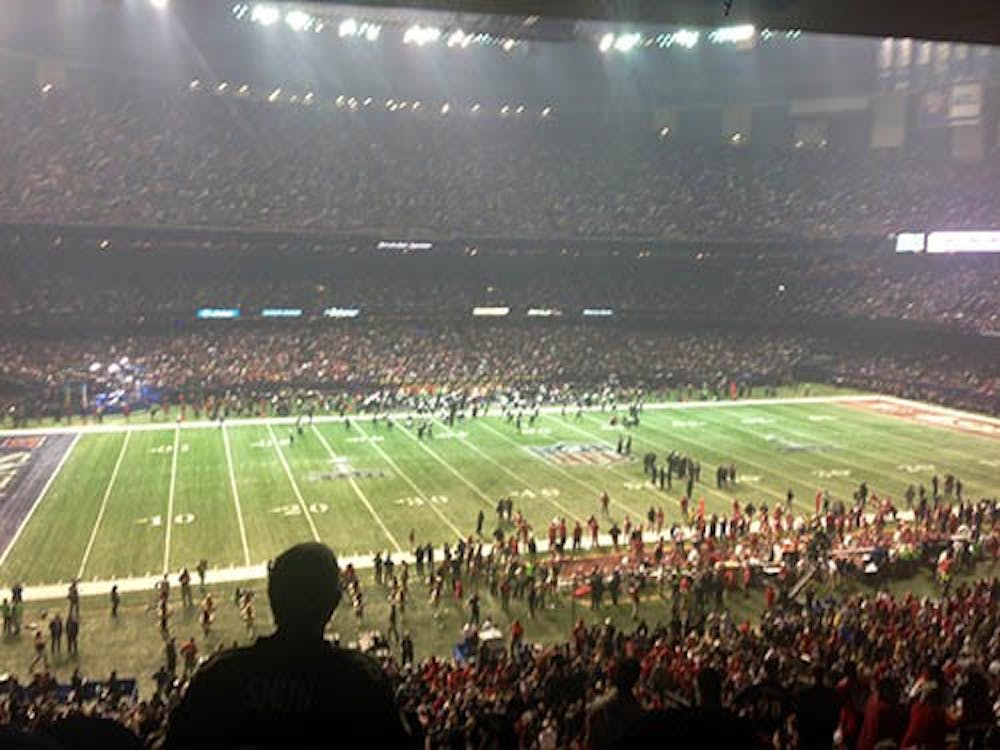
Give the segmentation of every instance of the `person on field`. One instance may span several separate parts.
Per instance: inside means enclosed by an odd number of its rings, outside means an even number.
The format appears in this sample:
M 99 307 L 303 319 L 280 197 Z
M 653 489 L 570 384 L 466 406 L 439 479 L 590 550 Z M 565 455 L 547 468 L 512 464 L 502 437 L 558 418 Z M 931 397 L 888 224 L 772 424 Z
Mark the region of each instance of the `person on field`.
M 286 550 L 269 565 L 268 595 L 277 629 L 273 635 L 261 637 L 251 646 L 223 651 L 204 664 L 193 678 L 183 699 L 169 719 L 165 748 L 214 747 L 280 748 L 326 746 L 333 741 L 333 730 L 352 744 L 364 743 L 372 747 L 398 748 L 414 746 L 412 733 L 396 707 L 387 677 L 369 656 L 328 643 L 323 632 L 341 598 L 340 576 L 333 550 L 322 544 L 309 541 Z

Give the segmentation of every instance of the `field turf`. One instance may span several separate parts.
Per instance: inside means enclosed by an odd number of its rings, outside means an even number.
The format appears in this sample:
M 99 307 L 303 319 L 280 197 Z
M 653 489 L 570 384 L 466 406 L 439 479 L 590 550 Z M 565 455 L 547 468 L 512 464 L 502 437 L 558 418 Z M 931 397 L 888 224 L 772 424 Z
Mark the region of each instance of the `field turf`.
M 849 499 L 860 481 L 900 502 L 908 483 L 929 485 L 932 474 L 960 476 L 967 499 L 998 495 L 997 436 L 979 435 L 880 414 L 875 409 L 832 403 L 684 404 L 681 408 L 645 409 L 640 426 L 627 432 L 610 424 L 611 412 L 543 413 L 532 428 L 526 418 L 521 433 L 497 414 L 458 422 L 453 429 L 435 423 L 433 438 L 422 440 L 397 417 L 394 428 L 359 417 L 350 422 L 318 420 L 299 436 L 291 425 L 278 423 L 179 428 L 170 421 L 151 431 L 142 417 L 104 431 L 84 431 L 0 567 L 0 584 L 58 584 L 78 577 L 85 581 L 113 581 L 174 572 L 205 557 L 213 570 L 261 564 L 298 540 L 321 539 L 342 557 L 411 549 L 409 539 L 440 544 L 473 533 L 478 510 L 486 512 L 485 534 L 494 528 L 496 498 L 510 494 L 541 537 L 554 516 L 583 520 L 599 511 L 599 495 L 608 490 L 613 518 L 643 519 L 650 506 L 663 506 L 668 522 L 679 519 L 684 482 L 674 479 L 672 491 L 663 492 L 643 480 L 642 453 L 677 450 L 699 460 L 703 469 L 692 506 L 703 496 L 707 512 L 730 513 L 733 500 L 774 505 L 793 489 L 797 513 L 812 513 L 816 490 L 828 489 L 834 497 Z M 715 466 L 734 462 L 739 477 L 735 488 L 716 489 Z M 618 437 L 632 435 L 632 460 L 595 463 L 615 454 Z

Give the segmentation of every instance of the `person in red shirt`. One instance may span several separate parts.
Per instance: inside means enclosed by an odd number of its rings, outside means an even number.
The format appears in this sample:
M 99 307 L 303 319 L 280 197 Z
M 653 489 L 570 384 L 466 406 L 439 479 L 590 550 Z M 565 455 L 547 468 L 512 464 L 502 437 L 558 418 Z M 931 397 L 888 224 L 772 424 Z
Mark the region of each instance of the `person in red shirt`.
M 886 741 L 899 742 L 906 727 L 906 717 L 899 704 L 899 687 L 893 678 L 881 678 L 876 688 L 871 694 L 865 706 L 863 721 L 856 750 L 872 750 L 881 743 Z
M 943 703 L 943 692 L 940 682 L 932 678 L 926 681 L 920 690 L 920 697 L 911 707 L 909 722 L 900 745 L 903 750 L 917 747 L 921 750 L 944 750 L 948 731 L 947 715 Z

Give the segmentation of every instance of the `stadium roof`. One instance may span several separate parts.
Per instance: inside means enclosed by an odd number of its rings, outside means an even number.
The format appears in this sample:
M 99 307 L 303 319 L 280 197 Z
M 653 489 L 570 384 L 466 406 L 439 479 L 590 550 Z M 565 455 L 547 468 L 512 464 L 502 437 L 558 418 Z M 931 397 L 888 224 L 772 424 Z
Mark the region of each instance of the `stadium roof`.
M 401 9 L 444 10 L 470 14 L 501 13 L 526 19 L 586 19 L 618 22 L 633 21 L 712 27 L 726 24 L 753 23 L 760 27 L 784 29 L 794 28 L 816 32 L 921 38 L 1000 44 L 1000 3 L 995 0 L 954 0 L 950 2 L 915 2 L 896 0 L 733 0 L 407 0 L 368 0 L 364 3 L 353 3 L 349 4 Z

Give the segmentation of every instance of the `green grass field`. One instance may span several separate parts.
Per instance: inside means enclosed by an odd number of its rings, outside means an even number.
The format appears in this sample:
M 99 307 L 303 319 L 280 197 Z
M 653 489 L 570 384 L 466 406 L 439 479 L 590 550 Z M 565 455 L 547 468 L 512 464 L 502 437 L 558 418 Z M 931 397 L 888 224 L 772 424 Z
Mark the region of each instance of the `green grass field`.
M 961 476 L 967 497 L 997 496 L 997 438 L 926 425 L 832 403 L 700 404 L 646 410 L 633 436 L 633 461 L 609 465 L 560 465 L 531 450 L 561 443 L 613 448 L 622 431 L 609 425 L 610 413 L 548 414 L 521 434 L 497 415 L 463 422 L 453 432 L 438 424 L 433 439 L 421 441 L 399 421 L 393 429 L 364 420 L 318 422 L 290 446 L 288 424 L 229 424 L 223 429 L 163 425 L 148 430 L 143 419 L 84 431 L 0 568 L 0 586 L 61 583 L 76 577 L 99 582 L 100 598 L 84 598 L 80 656 L 57 656 L 52 666 L 62 680 L 76 667 L 97 678 L 114 669 L 139 676 L 146 695 L 163 654 L 150 585 L 125 594 L 120 619 L 110 621 L 105 597 L 109 582 L 157 574 L 208 559 L 210 588 L 221 606 L 211 635 L 202 636 L 195 611 L 174 610 L 170 629 L 180 639 L 196 635 L 203 652 L 255 637 L 242 624 L 232 598 L 237 584 L 263 591 L 264 581 L 218 583 L 219 569 L 259 564 L 296 541 L 320 538 L 343 557 L 409 547 L 408 538 L 441 543 L 472 532 L 479 509 L 485 509 L 491 530 L 496 497 L 510 493 L 541 535 L 553 515 L 584 519 L 599 510 L 599 493 L 609 490 L 614 518 L 643 516 L 650 505 L 663 506 L 669 520 L 680 519 L 681 481 L 665 493 L 642 482 L 641 453 L 680 450 L 702 462 L 703 478 L 694 495 L 704 497 L 708 511 L 729 512 L 733 500 L 775 503 L 792 487 L 799 512 L 811 512 L 815 490 L 827 487 L 835 496 L 848 497 L 862 479 L 876 492 L 899 497 L 910 482 L 929 484 L 932 473 Z M 628 604 L 593 612 L 564 595 L 530 621 L 522 602 L 505 614 L 485 590 L 482 611 L 505 630 L 514 616 L 525 622 L 528 638 L 541 642 L 566 640 L 572 619 L 629 621 Z M 416 582 L 402 625 L 414 633 L 418 657 L 449 654 L 464 620 L 464 604 L 447 597 L 436 617 L 427 602 L 426 586 Z M 24 634 L 0 642 L 0 670 L 25 674 L 32 657 L 31 634 L 54 609 L 65 609 L 63 585 L 44 598 L 27 602 Z M 365 622 L 358 624 L 346 602 L 336 614 L 328 631 L 351 643 L 362 629 L 386 627 L 388 602 L 368 571 L 362 571 L 367 603 Z M 756 620 L 763 606 L 757 590 L 748 597 L 727 595 L 726 607 L 734 618 Z M 741 476 L 737 488 L 715 489 L 714 467 L 720 462 L 735 463 Z M 891 584 L 894 590 L 933 594 L 937 589 L 928 570 L 916 578 Z M 643 602 L 641 615 L 652 622 L 668 613 L 668 605 L 654 592 Z M 258 604 L 258 634 L 271 631 L 270 614 L 262 597 Z M 976 576 L 997 575 L 997 565 L 980 565 Z M 358 473 L 349 478 L 336 477 L 337 467 Z
M 432 439 L 421 440 L 399 420 L 393 429 L 366 419 L 316 422 L 290 445 L 291 426 L 230 423 L 226 427 L 134 429 L 84 433 L 0 569 L 0 583 L 55 584 L 73 579 L 110 581 L 172 572 L 206 558 L 213 569 L 261 564 L 298 540 L 321 539 L 342 557 L 408 549 L 411 530 L 418 542 L 443 543 L 472 532 L 479 509 L 486 511 L 488 530 L 492 530 L 496 498 L 510 494 L 541 536 L 554 515 L 581 520 L 598 513 L 600 492 L 610 492 L 613 517 L 643 518 L 650 505 L 664 506 L 668 521 L 679 518 L 684 483 L 674 480 L 673 491 L 663 492 L 642 481 L 641 455 L 679 450 L 700 461 L 704 469 L 694 497 L 704 497 L 708 512 L 729 513 L 733 499 L 773 504 L 793 489 L 798 512 L 811 512 L 817 488 L 847 499 L 863 479 L 875 492 L 900 498 L 908 483 L 930 484 L 931 474 L 955 473 L 963 480 L 966 498 L 997 495 L 996 439 L 918 424 L 836 403 L 788 403 L 647 409 L 633 435 L 632 461 L 605 465 L 562 465 L 533 450 L 558 443 L 613 448 L 622 430 L 609 424 L 610 413 L 545 414 L 521 433 L 498 416 L 463 421 L 452 430 L 437 424 Z M 734 489 L 716 490 L 713 471 L 720 461 L 737 465 L 740 481 Z

